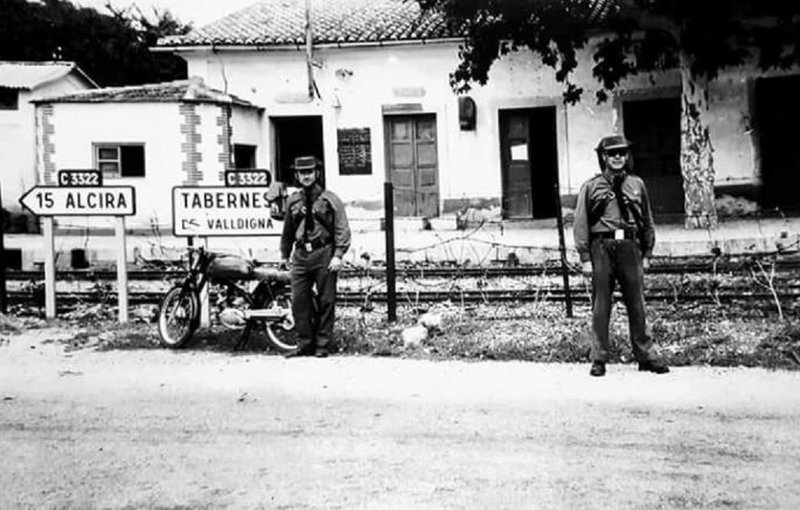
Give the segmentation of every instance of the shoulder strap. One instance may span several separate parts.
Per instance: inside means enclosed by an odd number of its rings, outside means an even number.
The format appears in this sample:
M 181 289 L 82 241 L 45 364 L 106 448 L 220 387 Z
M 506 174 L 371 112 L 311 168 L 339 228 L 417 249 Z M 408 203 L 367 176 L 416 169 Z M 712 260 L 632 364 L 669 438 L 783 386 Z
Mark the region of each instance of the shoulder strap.
M 629 212 L 624 195 L 622 188 L 624 182 L 627 176 L 625 174 L 620 178 L 614 179 L 612 185 L 618 206 L 624 222 L 627 223 L 630 217 Z

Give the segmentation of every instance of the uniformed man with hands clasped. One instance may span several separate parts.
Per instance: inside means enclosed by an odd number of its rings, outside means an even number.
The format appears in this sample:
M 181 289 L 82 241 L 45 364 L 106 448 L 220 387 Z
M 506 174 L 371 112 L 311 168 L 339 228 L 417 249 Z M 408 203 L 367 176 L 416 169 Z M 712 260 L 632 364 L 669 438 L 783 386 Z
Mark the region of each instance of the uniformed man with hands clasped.
M 337 274 L 342 265 L 342 257 L 350 246 L 351 234 L 344 206 L 337 194 L 322 188 L 320 182 L 321 162 L 314 156 L 295 157 L 293 168 L 300 189 L 288 198 L 280 245 L 282 264 L 287 266 L 291 255 L 292 308 L 298 339 L 299 349 L 286 356 L 327 356 L 333 339 Z M 315 305 L 312 288 L 316 283 L 318 298 Z
M 604 376 L 609 353 L 609 324 L 614 286 L 618 280 L 627 311 L 632 349 L 640 370 L 661 374 L 669 372 L 668 366 L 654 356 L 653 343 L 646 330 L 645 306 L 643 291 L 643 271 L 648 268 L 655 240 L 655 231 L 646 187 L 642 179 L 629 173 L 633 166 L 629 143 L 624 136 L 615 135 L 602 138 L 596 148 L 597 155 L 602 173 L 585 182 L 579 192 L 575 213 L 574 238 L 584 274 L 592 277 L 592 297 L 593 339 L 591 351 L 592 366 L 589 373 L 593 376 Z

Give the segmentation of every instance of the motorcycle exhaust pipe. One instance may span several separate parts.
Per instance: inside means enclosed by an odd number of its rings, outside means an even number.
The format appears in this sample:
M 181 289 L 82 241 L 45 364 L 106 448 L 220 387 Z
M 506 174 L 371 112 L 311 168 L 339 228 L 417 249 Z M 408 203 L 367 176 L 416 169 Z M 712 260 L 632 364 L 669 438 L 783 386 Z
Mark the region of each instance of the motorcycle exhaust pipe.
M 287 310 L 283 310 L 279 308 L 270 309 L 240 310 L 233 308 L 229 308 L 220 312 L 219 317 L 220 322 L 226 327 L 232 329 L 242 329 L 250 318 L 270 322 L 284 322 L 291 313 Z
M 244 311 L 244 319 L 255 319 L 278 322 L 284 320 L 289 314 L 289 311 L 277 308 L 275 309 L 262 309 L 248 310 Z

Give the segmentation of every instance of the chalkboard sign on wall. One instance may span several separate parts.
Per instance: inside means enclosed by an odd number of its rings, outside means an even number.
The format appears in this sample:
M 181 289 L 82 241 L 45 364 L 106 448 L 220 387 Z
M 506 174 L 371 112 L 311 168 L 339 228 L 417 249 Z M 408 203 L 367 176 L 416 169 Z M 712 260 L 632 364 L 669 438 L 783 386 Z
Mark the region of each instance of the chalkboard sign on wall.
M 371 153 L 370 128 L 353 128 L 351 129 L 338 129 L 337 132 L 340 175 L 346 175 L 371 174 Z

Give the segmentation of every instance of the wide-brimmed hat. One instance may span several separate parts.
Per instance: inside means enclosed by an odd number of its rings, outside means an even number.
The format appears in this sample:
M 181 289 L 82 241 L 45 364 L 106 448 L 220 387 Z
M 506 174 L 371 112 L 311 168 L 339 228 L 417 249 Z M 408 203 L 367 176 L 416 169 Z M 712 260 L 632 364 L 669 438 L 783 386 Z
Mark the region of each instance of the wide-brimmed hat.
M 626 148 L 630 148 L 630 143 L 624 136 L 620 135 L 614 135 L 608 136 L 602 138 L 596 148 L 597 152 L 604 151 L 616 149 Z
M 314 156 L 299 156 L 294 159 L 294 164 L 290 167 L 295 170 L 308 170 L 317 168 L 321 163 L 319 159 Z

